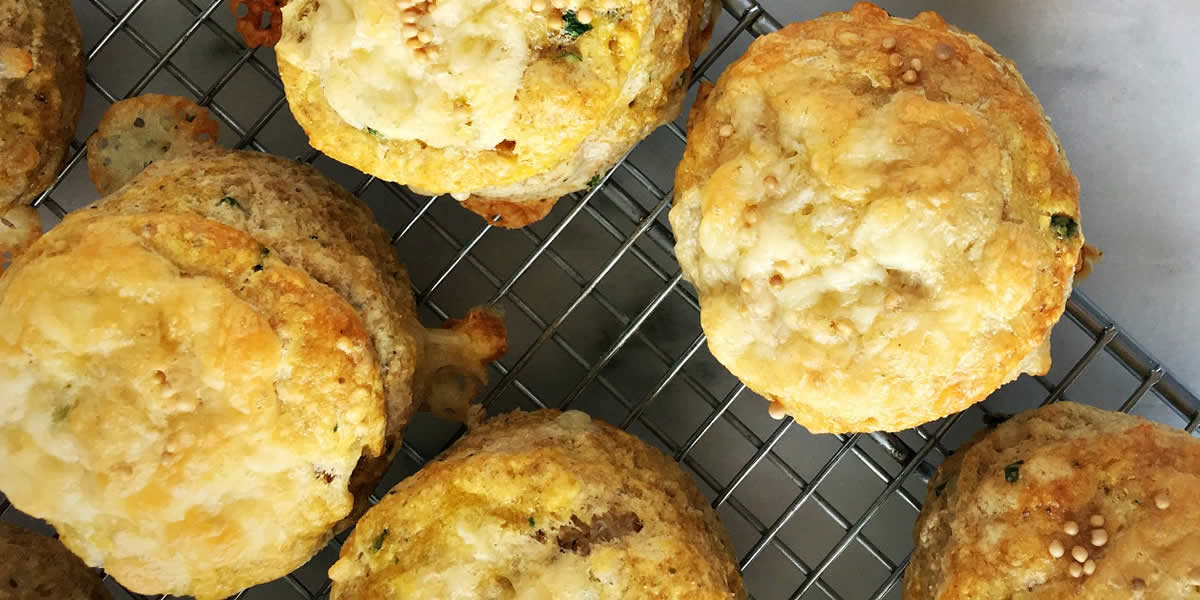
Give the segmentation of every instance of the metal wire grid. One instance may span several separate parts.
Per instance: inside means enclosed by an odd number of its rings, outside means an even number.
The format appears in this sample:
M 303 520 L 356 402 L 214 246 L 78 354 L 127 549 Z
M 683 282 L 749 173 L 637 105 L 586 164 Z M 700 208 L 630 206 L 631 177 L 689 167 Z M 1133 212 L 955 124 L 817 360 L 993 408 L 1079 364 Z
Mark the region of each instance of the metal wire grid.
M 82 167 L 85 137 L 111 102 L 150 90 L 189 96 L 211 109 L 234 146 L 295 156 L 322 169 L 371 205 L 410 268 L 423 317 L 438 321 L 489 298 L 508 311 L 512 352 L 498 363 L 483 402 L 494 412 L 517 407 L 577 407 L 631 430 L 667 452 L 698 478 L 732 533 L 749 592 L 754 598 L 899 598 L 898 586 L 911 550 L 911 530 L 931 470 L 993 411 L 1011 411 L 1066 398 L 1068 386 L 1092 404 L 1138 413 L 1197 432 L 1200 401 L 1087 298 L 1077 292 L 1068 303 L 1068 316 L 1054 332 L 1055 368 L 1045 377 L 1022 378 L 966 412 L 899 434 L 810 435 L 788 418 L 778 423 L 765 418 L 765 404 L 723 370 L 707 352 L 697 324 L 698 302 L 672 258 L 673 239 L 665 223 L 673 168 L 686 138 L 679 122 L 668 124 L 636 149 L 593 190 L 564 199 L 543 223 L 515 232 L 489 228 L 447 200 L 427 198 L 337 164 L 311 149 L 289 114 L 270 51 L 246 49 L 234 29 L 224 0 L 75 0 L 76 12 L 85 26 L 89 95 L 80 134 L 56 183 L 36 200 L 51 222 L 95 198 Z M 755 37 L 780 26 L 755 0 L 725 0 L 726 11 L 709 50 L 694 70 L 698 79 L 711 79 Z M 282 579 L 238 594 L 238 598 L 321 598 L 328 594 L 327 568 L 335 559 L 343 535 L 300 569 Z M 461 432 L 424 416 L 412 425 L 401 455 L 381 485 L 381 491 L 411 473 Z M 0 516 L 50 531 L 14 509 L 0 496 Z M 105 578 L 117 597 L 142 597 Z

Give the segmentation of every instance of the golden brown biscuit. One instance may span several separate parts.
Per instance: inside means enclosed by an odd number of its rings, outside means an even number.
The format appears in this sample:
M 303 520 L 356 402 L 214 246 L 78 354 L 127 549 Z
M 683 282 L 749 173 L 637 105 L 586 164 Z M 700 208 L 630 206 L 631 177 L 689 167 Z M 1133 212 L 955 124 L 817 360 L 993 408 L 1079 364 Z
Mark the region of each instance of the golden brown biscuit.
M 670 214 L 683 274 L 699 290 L 702 323 L 711 352 L 749 387 L 773 401 L 772 415 L 789 414 L 812 432 L 902 430 L 963 409 L 1024 372 L 1043 373 L 1049 368 L 1048 335 L 1064 309 L 1083 240 L 1079 227 L 1078 184 L 1038 102 L 1013 65 L 977 37 L 949 26 L 933 12 L 902 20 L 862 2 L 849 11 L 795 24 L 760 38 L 699 99 L 689 118 L 689 142 L 677 172 L 675 204 Z
M 123 185 L 153 162 L 167 157 L 193 154 L 213 146 L 218 138 L 218 123 L 211 118 L 209 111 L 185 98 L 155 94 L 145 94 L 114 103 L 106 112 L 95 133 L 89 137 L 87 160 L 90 178 L 101 196 L 107 195 Z
M 0 216 L 15 205 L 31 201 L 54 181 L 68 149 L 82 106 L 85 81 L 80 29 L 69 0 L 0 0 Z
M 675 463 L 633 436 L 590 418 L 585 413 L 544 410 L 532 413 L 515 412 L 496 418 L 476 428 L 416 474 L 398 484 L 360 521 L 330 572 L 333 600 L 376 598 L 681 599 L 739 599 L 745 596 L 727 534 L 706 500 Z
M 311 456 L 305 475 L 349 494 L 354 502 L 341 505 L 306 500 L 304 488 L 277 487 L 268 494 L 262 486 L 274 485 L 268 476 L 258 481 L 263 455 L 227 453 L 226 438 L 253 436 L 242 423 L 210 421 L 208 437 L 195 440 L 191 453 L 204 459 L 231 463 L 213 485 L 235 488 L 249 476 L 246 494 L 258 489 L 261 503 L 275 493 L 288 495 L 275 513 L 234 497 L 232 510 L 213 498 L 205 507 L 212 515 L 204 529 L 172 524 L 180 515 L 147 513 L 145 528 L 161 536 L 144 536 L 124 552 L 137 553 L 140 562 L 126 560 L 117 577 L 140 591 L 189 593 L 202 597 L 221 596 L 284 575 L 334 531 L 350 526 L 368 505 L 368 498 L 400 447 L 400 437 L 417 406 L 428 406 L 439 415 L 468 420 L 477 412 L 466 405 L 487 380 L 487 364 L 506 349 L 502 317 L 488 309 L 474 309 L 464 321 L 447 322 L 448 329 L 424 330 L 418 321 L 407 274 L 367 206 L 307 165 L 254 152 L 233 152 L 212 146 L 210 121 L 202 109 L 179 97 L 145 96 L 113 105 L 93 141 L 109 140 L 105 148 L 96 147 L 95 157 L 114 156 L 113 162 L 90 164 L 92 174 L 120 188 L 65 222 L 89 218 L 105 223 L 145 220 L 151 233 L 159 220 L 185 219 L 182 243 L 199 244 L 193 259 L 206 268 L 225 268 L 228 256 L 195 240 L 197 230 L 251 241 L 257 251 L 317 289 L 335 312 L 344 309 L 365 339 L 321 339 L 342 351 L 359 353 L 371 367 L 370 383 L 381 396 L 378 415 L 368 415 L 370 439 L 380 439 L 342 470 L 340 448 L 329 452 L 330 468 Z M 154 275 L 149 266 L 124 267 L 124 253 L 96 251 L 84 261 L 59 260 L 48 266 L 21 266 L 0 280 L 0 307 L 8 306 L 4 324 L 13 331 L 9 372 L 24 369 L 27 352 L 19 333 L 47 328 L 42 310 L 5 289 L 18 289 L 86 319 L 112 320 L 95 326 L 108 336 L 129 340 L 130 353 L 111 356 L 110 371 L 90 369 L 110 383 L 92 391 L 99 401 L 156 407 L 162 403 L 160 386 L 138 386 L 142 359 L 178 351 L 197 356 L 196 378 L 173 381 L 172 395 L 205 399 L 214 385 L 220 394 L 241 394 L 241 387 L 204 374 L 204 364 L 228 360 L 191 351 L 191 345 L 239 344 L 235 333 L 247 328 L 219 321 L 240 313 L 200 294 L 194 301 L 206 303 L 206 313 L 178 299 L 196 285 L 194 273 L 136 283 L 138 268 Z M 120 285 L 121 277 L 103 280 L 104 272 L 114 271 L 136 281 L 124 286 L 132 296 L 167 314 L 174 308 L 154 303 L 162 299 L 178 302 L 186 314 L 215 319 L 220 326 L 141 340 L 137 313 L 122 321 L 104 295 L 46 283 L 71 277 L 75 267 L 96 272 L 78 285 Z M 340 376 L 337 362 L 315 355 L 307 368 L 338 379 L 337 390 L 323 389 L 322 380 L 293 367 L 276 369 L 278 378 L 307 377 L 313 384 L 306 389 L 339 406 L 303 420 L 302 428 L 331 427 L 335 435 L 346 426 L 335 420 L 342 409 L 358 420 L 362 411 L 332 393 L 354 383 Z M 300 321 L 299 329 L 276 337 L 284 349 L 301 342 L 304 335 L 324 336 L 345 328 L 316 312 L 309 315 L 278 312 L 304 298 L 291 289 L 265 292 L 275 303 L 253 309 L 275 329 L 290 316 Z M 4 399 L 21 413 L 45 395 L 74 396 L 78 382 L 68 378 L 30 387 L 19 377 Z M 239 543 L 239 536 L 253 535 L 240 511 L 258 511 L 259 525 L 276 533 L 248 543 L 246 553 L 206 553 L 217 543 Z M 42 481 L 29 479 L 30 471 L 16 475 L 18 485 L 39 490 L 25 511 L 54 520 L 55 505 L 42 506 Z M 55 350 L 68 365 L 87 367 L 95 352 L 86 344 Z M 112 526 L 108 514 L 96 511 L 76 522 L 76 530 L 87 532 Z M 150 469 L 138 483 L 149 490 L 172 486 L 171 473 Z M 266 423 L 264 436 L 280 438 L 255 448 L 261 452 L 282 454 L 289 440 Z M 16 418 L 10 436 L 29 435 L 40 425 Z M 143 438 L 129 434 L 130 447 L 111 450 L 139 456 Z M 293 503 L 312 504 L 298 522 L 286 513 Z M 90 468 L 76 456 L 61 456 L 65 470 Z M 120 500 L 119 494 L 101 490 L 91 500 L 99 504 Z M 88 560 L 113 559 L 105 547 L 91 550 Z M 275 554 L 266 546 L 293 538 L 286 552 Z M 123 243 L 119 235 L 107 242 L 87 239 L 87 248 Z M 263 261 L 251 266 L 252 275 L 271 271 Z M 170 544 L 197 548 L 181 556 Z M 174 327 L 180 319 L 163 317 L 162 327 Z M 101 237 L 109 233 L 97 225 L 87 231 Z M 273 369 L 254 356 L 253 368 Z M 63 234 L 82 238 L 74 224 Z M 161 418 L 148 409 L 148 418 L 157 423 Z M 259 550 L 265 559 L 246 560 Z M 93 443 L 91 432 L 75 432 Z M 56 333 L 77 335 L 74 327 Z M 230 287 L 244 292 L 244 281 Z
M 394 254 L 387 237 L 366 205 L 307 164 L 262 153 L 214 148 L 186 157 L 176 157 L 154 162 L 116 193 L 99 201 L 91 210 L 109 214 L 134 214 L 164 212 L 197 214 L 248 233 L 290 265 L 299 268 L 346 299 L 359 314 L 370 335 L 381 364 L 385 386 L 389 396 L 389 424 L 394 430 L 406 424 L 413 413 L 411 379 L 421 349 L 415 338 L 421 333 L 407 272 Z
M 467 403 L 487 380 L 487 363 L 504 352 L 506 336 L 502 319 L 485 311 L 473 314 L 472 323 L 487 323 L 462 333 L 424 329 L 418 322 L 407 271 L 396 257 L 388 238 L 365 204 L 306 164 L 256 152 L 236 152 L 216 148 L 154 162 L 122 189 L 98 202 L 92 210 L 113 214 L 132 214 L 162 212 L 197 214 L 247 232 L 291 266 L 299 268 L 346 299 L 363 320 L 379 360 L 388 409 L 386 450 L 378 459 L 365 458 L 354 473 L 350 486 L 359 503 L 338 528 L 348 527 L 368 507 L 367 498 L 400 448 L 402 434 L 417 407 L 428 402 L 439 416 L 467 417 Z M 452 390 L 437 382 L 461 378 L 465 386 Z
M 710 36 L 719 3 L 709 0 L 507 0 L 403 1 L 388 0 L 297 0 L 284 7 L 283 37 L 276 50 L 292 113 L 308 134 L 312 145 L 337 160 L 426 194 L 451 194 L 496 225 L 514 228 L 542 218 L 561 195 L 586 188 L 588 180 L 604 172 L 651 131 L 678 114 L 690 76 L 689 69 Z
M 0 279 L 0 461 L 5 465 L 4 492 L 16 508 L 48 520 L 59 532 L 64 543 L 91 565 L 101 565 L 123 584 L 136 592 L 186 594 L 213 600 L 285 574 L 307 561 L 331 536 L 333 526 L 351 510 L 353 498 L 347 487 L 359 457 L 381 453 L 387 418 L 378 363 L 363 323 L 348 302 L 244 232 L 196 215 L 159 213 L 115 216 L 88 211 L 70 216 L 32 246 Z
M 1136 417 L 1065 402 L 1017 415 L 990 432 L 982 433 L 944 462 L 930 482 L 928 495 L 914 530 L 915 550 L 903 581 L 905 600 L 1002 599 L 1155 599 L 1200 597 L 1200 510 L 1193 500 L 1200 495 L 1200 441 L 1182 432 Z
M 37 534 L 6 522 L 0 522 L 0 583 L 0 598 L 7 600 L 44 600 L 50 598 L 57 600 L 111 600 L 111 595 L 96 572 L 90 569 L 78 558 L 72 554 L 58 541 L 50 537 Z

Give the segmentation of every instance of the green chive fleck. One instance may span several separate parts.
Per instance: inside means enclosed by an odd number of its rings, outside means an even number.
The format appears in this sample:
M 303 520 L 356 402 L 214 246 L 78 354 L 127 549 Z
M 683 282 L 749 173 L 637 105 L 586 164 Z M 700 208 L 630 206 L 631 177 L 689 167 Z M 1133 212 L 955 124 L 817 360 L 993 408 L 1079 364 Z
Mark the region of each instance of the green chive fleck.
M 375 129 L 370 127 L 366 127 L 366 129 L 367 133 L 375 137 L 382 137 L 382 133 Z
M 389 532 L 389 530 L 385 528 L 380 533 L 374 540 L 371 548 L 373 552 L 378 552 L 381 548 L 383 543 Z
M 1050 228 L 1060 239 L 1068 239 L 1074 237 L 1078 231 L 1078 224 L 1073 217 L 1063 214 L 1056 214 L 1051 216 L 1050 223 Z
M 564 29 L 563 30 L 566 35 L 574 39 L 591 30 L 592 26 L 589 24 L 585 24 L 578 21 L 575 10 L 563 12 Z
M 528 522 L 528 523 L 530 527 L 534 527 L 535 525 L 535 520 L 533 517 L 529 517 Z
M 587 186 L 589 190 L 594 188 L 600 184 L 603 181 L 605 173 L 599 173 L 590 178 L 587 183 Z
M 1014 483 L 1018 481 L 1020 477 L 1020 469 L 1024 462 L 1022 459 L 1006 466 L 1004 469 L 1004 474 L 1005 480 L 1009 483 Z

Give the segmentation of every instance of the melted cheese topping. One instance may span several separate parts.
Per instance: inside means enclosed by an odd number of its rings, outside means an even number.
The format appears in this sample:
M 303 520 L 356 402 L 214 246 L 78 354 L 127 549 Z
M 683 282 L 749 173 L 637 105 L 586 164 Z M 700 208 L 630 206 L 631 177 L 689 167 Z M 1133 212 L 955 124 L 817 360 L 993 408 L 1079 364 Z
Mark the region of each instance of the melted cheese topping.
M 515 97 L 531 55 L 524 21 L 533 17 L 527 4 L 505 0 L 460 0 L 435 4 L 414 23 L 404 25 L 404 6 L 394 0 L 321 0 L 318 17 L 306 18 L 297 26 L 307 28 L 304 36 L 285 36 L 278 51 L 323 80 L 326 100 L 347 123 L 387 138 L 420 140 L 433 147 L 460 147 L 478 150 L 493 148 L 505 140 L 517 109 Z M 297 23 L 309 3 L 294 2 L 285 8 L 287 24 Z M 430 38 L 423 46 L 407 43 L 407 32 L 418 30 Z
M 906 143 L 909 113 L 934 110 L 934 106 L 913 94 L 900 94 L 835 140 L 822 140 L 822 116 L 828 111 L 866 111 L 855 98 L 845 98 L 836 109 L 799 91 L 781 100 L 799 109 L 781 115 L 780 129 L 808 142 L 809 153 L 818 148 L 834 151 L 827 155 L 812 153 L 804 170 L 788 146 L 762 146 L 721 166 L 704 188 L 694 191 L 706 217 L 699 223 L 700 275 L 695 279 L 707 287 L 727 286 L 738 293 L 753 319 L 730 324 L 736 353 L 751 345 L 775 347 L 800 342 L 826 346 L 825 359 L 859 352 L 857 345 L 843 346 L 847 334 L 877 336 L 883 346 L 890 337 L 920 330 L 923 338 L 936 331 L 926 319 L 935 317 L 940 326 L 972 331 L 987 327 L 986 321 L 1005 321 L 1021 310 L 1033 290 L 1026 279 L 993 279 L 976 271 L 972 263 L 995 246 L 990 243 L 1003 223 L 1004 190 L 996 186 L 1002 162 L 994 145 L 963 149 L 949 126 L 917 146 Z M 961 132 L 981 128 L 972 116 L 950 109 L 936 111 L 938 119 L 956 120 Z M 909 306 L 908 312 L 891 314 L 874 328 L 888 301 Z M 938 167 L 910 166 L 915 151 Z M 940 289 L 956 289 L 956 294 L 930 293 Z

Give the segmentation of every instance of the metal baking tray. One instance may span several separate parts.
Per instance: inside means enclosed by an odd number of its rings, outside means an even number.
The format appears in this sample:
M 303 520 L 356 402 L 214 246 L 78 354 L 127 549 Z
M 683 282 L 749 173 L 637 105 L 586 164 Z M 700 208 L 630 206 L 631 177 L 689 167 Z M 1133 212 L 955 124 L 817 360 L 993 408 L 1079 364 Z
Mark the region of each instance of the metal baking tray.
M 97 197 L 87 178 L 82 144 L 111 102 L 148 91 L 188 96 L 209 107 L 221 124 L 222 145 L 265 151 L 310 162 L 372 206 L 410 270 L 423 319 L 430 325 L 487 301 L 504 307 L 510 328 L 511 352 L 494 365 L 484 400 L 491 414 L 513 408 L 572 407 L 627 428 L 677 459 L 699 482 L 731 532 L 750 595 L 760 600 L 900 598 L 900 582 L 912 547 L 911 532 L 931 471 L 952 450 L 981 427 L 986 416 L 1068 398 L 1139 414 L 1195 433 L 1200 420 L 1200 401 L 1088 298 L 1076 291 L 1053 335 L 1054 368 L 1044 377 L 1024 376 L 963 413 L 897 434 L 811 435 L 788 419 L 773 422 L 767 415 L 766 402 L 740 384 L 707 351 L 694 290 L 681 279 L 667 222 L 674 170 L 684 148 L 683 116 L 646 139 L 594 190 L 565 197 L 545 220 L 518 232 L 491 228 L 447 198 L 428 198 L 338 164 L 312 149 L 289 113 L 271 49 L 246 49 L 234 28 L 227 0 L 75 0 L 88 60 L 88 89 L 84 113 L 70 158 L 54 186 L 36 201 L 48 226 Z M 754 0 L 728 0 L 710 47 L 695 69 L 697 79 L 712 80 L 758 36 L 778 29 L 781 24 Z M 243 591 L 238 598 L 310 600 L 328 596 L 327 570 L 337 556 L 341 540 L 335 540 L 306 565 L 282 579 Z M 403 449 L 378 491 L 386 490 L 442 450 L 460 433 L 457 427 L 422 415 L 411 426 Z M 20 513 L 0 496 L 0 517 L 53 534 L 51 528 Z M 110 577 L 105 580 L 117 598 L 144 597 L 126 591 Z

